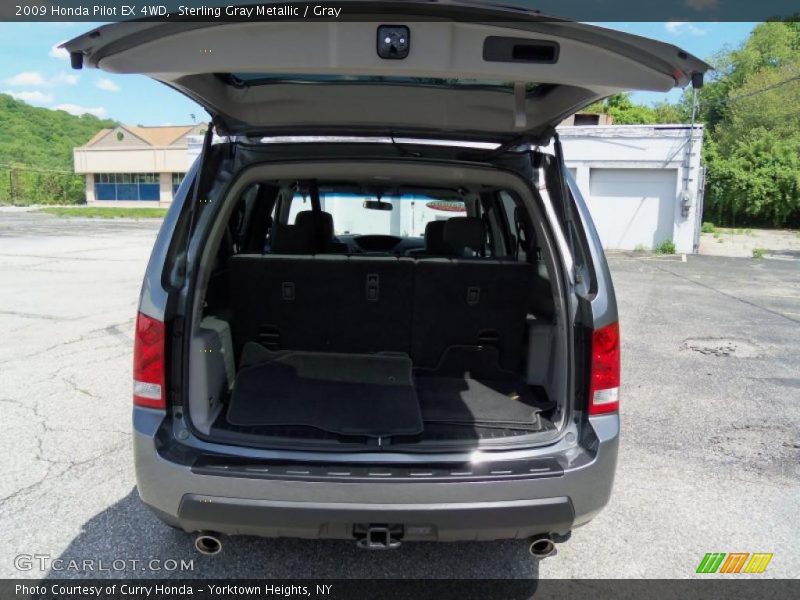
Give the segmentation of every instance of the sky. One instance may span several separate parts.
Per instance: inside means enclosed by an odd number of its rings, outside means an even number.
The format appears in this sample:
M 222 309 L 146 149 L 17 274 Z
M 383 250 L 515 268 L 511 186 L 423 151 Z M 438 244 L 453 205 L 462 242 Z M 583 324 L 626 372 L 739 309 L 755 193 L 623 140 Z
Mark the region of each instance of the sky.
M 10 94 L 33 105 L 64 110 L 74 114 L 90 113 L 105 118 L 110 118 L 126 124 L 151 126 L 191 124 L 193 114 L 198 122 L 208 119 L 203 109 L 177 92 L 144 76 L 107 74 L 93 69 L 71 70 L 68 55 L 55 47 L 61 42 L 91 29 L 99 24 L 38 22 L 34 23 L 0 23 L 0 69 L 0 93 Z M 708 58 L 724 47 L 736 47 L 749 35 L 756 23 L 670 23 L 604 23 L 600 25 L 672 43 L 701 58 Z M 670 94 L 634 93 L 634 101 L 650 104 L 666 99 L 674 101 L 680 96 L 680 90 L 673 90 Z

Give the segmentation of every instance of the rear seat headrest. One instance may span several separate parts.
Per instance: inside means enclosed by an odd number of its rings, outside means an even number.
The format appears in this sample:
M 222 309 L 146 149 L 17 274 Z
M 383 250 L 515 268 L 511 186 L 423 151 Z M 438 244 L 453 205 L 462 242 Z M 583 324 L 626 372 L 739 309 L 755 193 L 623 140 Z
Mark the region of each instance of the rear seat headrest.
M 425 249 L 426 253 L 431 254 L 448 254 L 448 248 L 444 241 L 444 229 L 447 221 L 442 220 L 440 221 L 431 221 L 426 224 L 424 235 Z
M 323 241 L 330 241 L 334 236 L 333 216 L 328 212 L 320 211 L 318 214 L 319 234 Z M 308 229 L 313 230 L 314 226 L 314 211 L 309 210 L 298 212 L 295 218 L 295 226 L 301 229 Z
M 331 214 L 327 212 L 320 212 L 319 215 L 320 230 L 323 240 L 328 241 L 332 240 L 334 237 L 334 227 L 333 218 Z
M 486 234 L 484 222 L 480 218 L 474 217 L 454 217 L 445 221 L 444 234 L 444 241 L 447 246 L 459 252 L 466 248 L 477 251 L 483 248 L 486 240 Z
M 332 216 L 325 212 L 318 213 L 319 219 L 318 223 L 319 229 L 315 228 L 314 211 L 298 211 L 293 225 L 282 225 L 276 228 L 272 247 L 272 251 L 279 254 L 312 254 L 328 250 L 334 239 L 334 229 Z

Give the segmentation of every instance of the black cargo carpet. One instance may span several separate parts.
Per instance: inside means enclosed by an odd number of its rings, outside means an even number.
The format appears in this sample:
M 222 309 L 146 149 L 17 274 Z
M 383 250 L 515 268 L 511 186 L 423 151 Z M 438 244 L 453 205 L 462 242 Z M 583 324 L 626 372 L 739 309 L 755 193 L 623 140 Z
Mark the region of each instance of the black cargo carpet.
M 542 426 L 540 413 L 550 407 L 545 392 L 541 388 L 529 386 L 520 375 L 500 369 L 497 350 L 491 346 L 451 346 L 445 353 L 436 369 L 416 369 L 415 382 L 424 422 L 496 426 L 514 426 L 529 429 L 538 429 Z
M 422 417 L 425 422 L 437 422 L 481 425 L 516 425 L 539 429 L 542 409 L 542 402 L 522 380 L 479 380 L 468 378 L 418 377 L 416 382 L 422 413 Z
M 371 355 L 299 352 L 280 352 L 270 359 L 243 368 L 237 375 L 227 414 L 228 423 L 239 426 L 307 426 L 337 434 L 379 437 L 419 434 L 423 428 L 418 399 L 413 384 L 411 359 L 406 355 L 380 354 Z

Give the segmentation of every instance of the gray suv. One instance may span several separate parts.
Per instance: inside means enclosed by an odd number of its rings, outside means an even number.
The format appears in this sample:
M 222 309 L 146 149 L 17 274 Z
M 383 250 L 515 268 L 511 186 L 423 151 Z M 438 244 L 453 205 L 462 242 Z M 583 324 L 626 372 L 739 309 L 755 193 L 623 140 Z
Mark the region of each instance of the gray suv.
M 393 548 L 406 541 L 532 538 L 532 553 L 547 556 L 559 539 L 596 516 L 610 498 L 617 456 L 619 428 L 620 342 L 615 297 L 604 253 L 580 192 L 566 169 L 555 127 L 570 114 L 618 91 L 632 89 L 659 91 L 701 82 L 708 65 L 673 46 L 610 30 L 500 7 L 424 2 L 390 3 L 352 3 L 340 21 L 132 22 L 105 25 L 65 44 L 75 68 L 92 67 L 116 73 L 145 73 L 204 105 L 211 117 L 200 156 L 186 177 L 163 223 L 145 275 L 135 332 L 133 402 L 135 463 L 140 497 L 166 524 L 195 534 L 198 551 L 217 553 L 222 534 L 351 539 L 366 548 Z

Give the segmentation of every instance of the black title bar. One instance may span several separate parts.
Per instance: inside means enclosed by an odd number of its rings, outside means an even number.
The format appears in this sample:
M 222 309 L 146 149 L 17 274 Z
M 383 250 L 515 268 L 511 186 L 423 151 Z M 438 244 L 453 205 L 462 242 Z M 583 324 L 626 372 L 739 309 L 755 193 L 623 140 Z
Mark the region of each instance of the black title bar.
M 0 597 L 4 600 L 74 600 L 102 599 L 107 600 L 246 600 L 250 598 L 337 600 L 378 598 L 382 600 L 410 599 L 417 600 L 510 600 L 564 598 L 590 598 L 594 599 L 645 598 L 656 600 L 729 600 L 733 598 L 790 598 L 800 596 L 800 580 L 775 580 L 734 576 L 727 578 L 716 578 L 685 580 L 590 580 L 480 579 L 388 579 L 384 580 L 342 579 L 305 580 L 301 579 L 252 580 L 122 579 L 84 579 L 0 580 Z
M 171 21 L 178 20 L 201 21 L 292 20 L 362 20 L 365 13 L 402 15 L 415 11 L 410 20 L 434 19 L 440 10 L 452 11 L 453 3 L 439 3 L 434 0 L 381 2 L 373 0 L 362 0 L 303 2 L 262 2 L 202 0 L 163 0 L 159 1 L 113 0 L 4 0 L 0 5 L 0 20 L 22 22 L 51 21 L 111 21 L 142 20 Z M 800 20 L 800 0 L 663 0 L 653 1 L 631 0 L 498 0 L 494 5 L 502 7 L 502 16 L 487 15 L 483 10 L 492 6 L 492 2 L 477 0 L 461 0 L 456 3 L 462 5 L 465 18 L 502 19 L 526 18 L 537 15 L 589 22 L 672 21 L 703 22 L 734 21 Z

